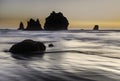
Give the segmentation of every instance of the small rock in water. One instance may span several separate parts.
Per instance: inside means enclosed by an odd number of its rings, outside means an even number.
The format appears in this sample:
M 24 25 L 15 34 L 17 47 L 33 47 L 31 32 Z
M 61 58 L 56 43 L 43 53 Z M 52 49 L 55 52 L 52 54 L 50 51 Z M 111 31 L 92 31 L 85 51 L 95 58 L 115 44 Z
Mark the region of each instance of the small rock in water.
M 46 46 L 41 42 L 35 41 L 28 39 L 26 40 L 25 40 L 14 45 L 9 49 L 9 52 L 16 54 L 22 54 L 20 55 L 25 54 L 30 55 L 28 54 L 38 52 L 42 53 L 46 50 Z
M 53 44 L 49 44 L 48 47 L 54 47 L 54 45 Z
M 99 25 L 95 25 L 93 29 L 94 30 L 99 30 Z

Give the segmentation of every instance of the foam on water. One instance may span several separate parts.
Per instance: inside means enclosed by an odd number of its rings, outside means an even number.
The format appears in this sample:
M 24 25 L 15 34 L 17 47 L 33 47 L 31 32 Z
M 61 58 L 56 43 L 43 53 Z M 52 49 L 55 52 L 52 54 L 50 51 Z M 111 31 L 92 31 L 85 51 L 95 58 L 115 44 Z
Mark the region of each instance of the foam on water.
M 77 30 L 65 31 L 28 31 L 8 30 L 0 30 L 0 65 L 1 63 L 0 72 L 0 81 L 120 81 L 120 52 L 120 32 L 116 31 L 81 31 Z M 16 59 L 16 58 L 12 56 L 12 54 L 8 52 L 4 52 L 4 50 L 9 50 L 10 47 L 14 44 L 23 40 L 25 39 L 32 39 L 36 41 L 40 41 L 44 42 L 46 46 L 48 46 L 48 44 L 53 43 L 55 47 L 51 48 L 47 47 L 47 48 L 46 52 L 45 54 L 41 56 L 37 56 L 29 58 L 24 58 L 23 56 L 21 61 L 21 59 Z

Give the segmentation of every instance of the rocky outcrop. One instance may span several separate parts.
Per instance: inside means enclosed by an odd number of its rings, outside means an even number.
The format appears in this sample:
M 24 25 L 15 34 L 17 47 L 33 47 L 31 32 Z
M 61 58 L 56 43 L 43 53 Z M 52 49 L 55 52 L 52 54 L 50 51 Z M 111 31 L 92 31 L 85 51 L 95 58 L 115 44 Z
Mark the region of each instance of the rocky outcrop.
M 54 47 L 54 45 L 52 43 L 47 46 L 49 47 Z
M 99 25 L 95 25 L 93 29 L 94 30 L 99 30 Z
M 20 22 L 20 24 L 18 30 L 24 30 L 24 27 L 23 22 Z
M 36 52 L 39 52 L 40 54 L 44 52 L 46 50 L 46 46 L 41 42 L 35 41 L 28 39 L 26 40 L 25 40 L 14 45 L 9 49 L 9 53 L 10 52 L 14 54 L 26 55 L 30 55 Z
M 65 18 L 61 12 L 57 13 L 53 11 L 50 15 L 50 16 L 47 17 L 45 21 L 44 28 L 46 30 L 67 30 L 68 28 L 69 23 L 66 17 Z
M 27 28 L 24 30 L 42 30 L 41 24 L 40 23 L 38 19 L 36 21 L 32 19 L 30 19 L 27 23 Z

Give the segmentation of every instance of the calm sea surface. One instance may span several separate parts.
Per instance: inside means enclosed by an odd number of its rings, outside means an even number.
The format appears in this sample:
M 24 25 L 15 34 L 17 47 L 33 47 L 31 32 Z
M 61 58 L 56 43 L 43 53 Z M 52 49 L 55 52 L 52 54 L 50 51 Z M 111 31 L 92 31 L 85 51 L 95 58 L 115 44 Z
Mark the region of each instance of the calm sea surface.
M 82 31 L 78 30 L 60 31 L 28 31 L 8 30 L 0 30 L 0 81 L 120 81 L 120 31 Z M 31 39 L 37 41 L 41 41 L 45 43 L 46 47 L 47 47 L 46 52 L 44 55 L 35 56 L 27 58 L 25 57 L 15 56 L 18 58 L 15 58 L 12 54 L 8 52 L 4 52 L 4 51 L 9 50 L 10 47 L 14 44 L 23 40 L 25 39 Z M 51 48 L 47 45 L 51 43 L 55 46 Z

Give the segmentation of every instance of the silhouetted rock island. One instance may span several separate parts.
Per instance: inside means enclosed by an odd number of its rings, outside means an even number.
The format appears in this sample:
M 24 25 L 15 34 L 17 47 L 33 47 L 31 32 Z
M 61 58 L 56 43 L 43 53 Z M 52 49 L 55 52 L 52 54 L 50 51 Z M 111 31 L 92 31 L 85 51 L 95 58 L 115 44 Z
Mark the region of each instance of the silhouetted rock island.
M 53 11 L 50 15 L 46 18 L 44 26 L 44 30 L 67 30 L 68 28 L 69 23 L 66 17 L 65 18 L 61 12 L 57 13 Z M 27 27 L 25 29 L 23 24 L 24 23 L 20 22 L 20 25 L 18 29 L 21 30 L 43 30 L 40 23 L 38 19 L 36 21 L 31 18 L 27 23 Z
M 32 53 L 39 52 L 40 54 L 44 54 L 42 53 L 46 50 L 46 46 L 41 42 L 35 41 L 28 39 L 25 40 L 14 45 L 9 49 L 9 53 L 10 52 L 14 54 L 27 55 L 31 55 Z
M 30 19 L 27 23 L 27 28 L 24 30 L 42 30 L 41 24 L 40 23 L 38 19 L 36 21 L 32 19 Z
M 20 22 L 20 24 L 18 30 L 24 30 L 24 27 L 23 22 Z
M 57 13 L 53 11 L 46 19 L 44 26 L 44 29 L 47 30 L 67 30 L 68 28 L 69 23 L 66 17 L 65 18 L 61 12 Z
M 94 30 L 99 30 L 99 25 L 95 25 L 93 29 Z

